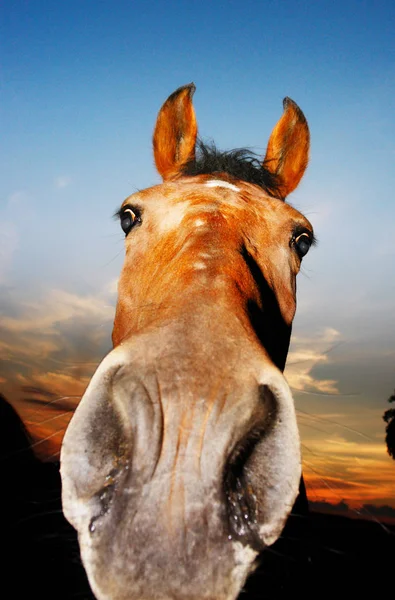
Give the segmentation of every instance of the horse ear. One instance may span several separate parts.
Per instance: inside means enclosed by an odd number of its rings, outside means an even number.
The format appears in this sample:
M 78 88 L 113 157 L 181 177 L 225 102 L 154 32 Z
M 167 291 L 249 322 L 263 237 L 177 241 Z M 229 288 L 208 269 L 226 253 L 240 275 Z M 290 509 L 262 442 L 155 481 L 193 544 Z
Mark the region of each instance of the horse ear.
M 164 180 L 173 179 L 179 175 L 185 163 L 194 159 L 197 133 L 197 126 L 195 114 L 192 102 L 192 98 L 196 88 L 194 84 L 190 83 L 178 89 L 170 95 L 160 110 L 157 119 L 153 139 L 154 156 L 157 169 Z
M 284 198 L 296 188 L 304 173 L 307 166 L 309 155 L 310 137 L 308 125 L 305 117 L 302 111 L 294 101 L 286 97 L 283 102 L 284 111 L 282 116 L 273 130 L 268 143 L 264 164 L 265 168 L 274 174 L 278 176 L 281 196 Z

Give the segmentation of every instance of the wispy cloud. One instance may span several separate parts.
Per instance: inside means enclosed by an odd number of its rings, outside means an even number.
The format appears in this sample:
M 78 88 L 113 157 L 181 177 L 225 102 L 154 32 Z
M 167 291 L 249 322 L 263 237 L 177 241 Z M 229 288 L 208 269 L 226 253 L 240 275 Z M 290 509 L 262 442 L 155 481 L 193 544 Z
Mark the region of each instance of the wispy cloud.
M 118 290 L 118 281 L 119 281 L 118 277 L 110 281 L 108 285 L 106 286 L 106 290 L 110 295 L 114 295 L 117 294 Z
M 328 353 L 338 341 L 342 335 L 336 330 L 332 328 L 326 328 L 318 334 L 311 338 L 297 337 L 293 337 L 291 349 L 289 353 L 285 373 L 291 388 L 297 391 L 317 391 L 323 393 L 334 394 L 338 393 L 337 381 L 330 379 L 321 379 L 314 376 L 312 372 L 316 366 L 324 363 L 328 363 L 330 359 Z
M 28 377 L 40 384 L 53 386 L 62 394 L 72 382 L 66 376 L 76 379 L 76 371 L 82 364 L 89 373 L 110 347 L 110 330 L 115 308 L 107 300 L 108 292 L 84 296 L 62 290 L 51 290 L 42 298 L 31 301 L 15 301 L 12 308 L 13 315 L 0 317 L 0 349 L 3 360 L 1 376 L 16 383 L 22 383 L 20 378 L 23 374 L 23 383 L 27 384 Z M 55 374 L 58 374 L 58 383 L 64 375 L 62 390 L 55 383 Z M 40 381 L 37 377 L 46 375 L 46 381 Z M 48 373 L 52 373 L 52 380 L 48 381 Z
M 86 318 L 90 321 L 96 318 L 100 324 L 110 319 L 114 312 L 114 307 L 106 303 L 101 295 L 95 296 L 81 296 L 77 294 L 58 289 L 49 291 L 44 299 L 33 302 L 24 302 L 20 304 L 21 314 L 17 317 L 4 317 L 0 319 L 0 326 L 9 332 L 18 333 L 27 333 L 34 332 L 35 334 L 44 335 L 56 334 L 60 323 L 67 321 Z
M 387 454 L 384 439 L 384 427 L 381 437 L 370 435 L 372 423 L 380 423 L 383 410 L 379 407 L 361 410 L 355 398 L 350 402 L 340 394 L 338 381 L 321 376 L 326 371 L 321 367 L 332 364 L 331 352 L 342 340 L 342 334 L 334 328 L 327 328 L 310 337 L 297 335 L 293 340 L 286 371 L 286 375 L 293 391 L 305 393 L 297 399 L 297 405 L 305 406 L 299 399 L 305 397 L 310 398 L 310 393 L 337 396 L 336 408 L 328 411 L 328 398 L 320 399 L 315 403 L 311 400 L 307 401 L 307 410 L 297 409 L 299 428 L 302 440 L 303 470 L 307 483 L 309 498 L 317 502 L 328 501 L 334 504 L 345 501 L 353 508 L 372 502 L 393 505 L 394 466 Z
M 4 284 L 6 281 L 12 266 L 12 262 L 16 251 L 19 245 L 19 235 L 16 223 L 13 217 L 15 210 L 28 203 L 29 197 L 26 191 L 22 190 L 16 190 L 7 197 L 0 211 L 0 237 L 1 241 L 0 246 L 0 284 Z
M 71 374 L 59 371 L 45 372 L 41 373 L 37 372 L 33 373 L 28 376 L 17 374 L 16 378 L 22 387 L 32 386 L 32 385 L 44 390 L 49 390 L 57 398 L 71 397 L 77 399 L 72 404 L 76 407 L 79 399 L 82 395 L 88 384 L 90 379 L 90 375 L 81 375 L 78 371 L 78 364 L 69 370 L 73 372 Z
M 54 183 L 54 184 L 57 189 L 62 189 L 67 187 L 72 184 L 72 179 L 68 176 L 63 175 L 55 178 Z
M 15 225 L 10 222 L 4 221 L 0 223 L 0 237 L 1 241 L 0 248 L 0 283 L 2 284 L 6 282 L 8 274 L 11 268 L 14 255 L 19 245 L 19 237 Z
M 56 412 L 56 401 L 65 397 L 72 398 L 71 407 L 76 406 L 100 360 L 111 347 L 110 334 L 115 307 L 109 303 L 110 295 L 106 284 L 105 289 L 90 295 L 81 295 L 58 289 L 50 290 L 42 297 L 31 300 L 19 300 L 12 298 L 12 314 L 7 314 L 0 318 L 0 352 L 3 360 L 1 365 L 0 382 L 4 391 L 11 394 L 28 426 L 36 438 L 44 437 L 50 440 L 44 447 L 57 450 L 70 415 Z M 54 400 L 49 411 L 41 406 L 33 407 L 31 402 L 26 402 L 23 390 L 31 386 L 52 393 Z M 2 312 L 7 313 L 7 308 Z
M 7 204 L 9 208 L 13 208 L 27 203 L 29 200 L 29 194 L 24 190 L 17 190 L 9 195 L 7 199 Z
M 358 423 L 349 415 L 347 404 L 343 413 L 312 415 L 306 413 L 298 414 L 298 419 L 302 440 L 303 466 L 306 478 L 309 483 L 310 497 L 314 500 L 325 500 L 335 503 L 345 500 L 352 506 L 358 506 L 365 502 L 378 501 L 385 504 L 393 504 L 394 474 L 394 465 L 387 453 L 384 441 L 384 428 L 381 439 L 365 433 L 368 425 L 381 420 L 380 409 L 360 411 L 360 419 Z M 351 421 L 353 427 L 348 426 Z
M 321 461 L 315 456 L 304 456 L 303 467 L 309 491 L 310 500 L 317 501 L 327 500 L 334 504 L 344 500 L 349 504 L 355 507 L 367 502 L 374 502 L 393 505 L 393 492 L 394 488 L 393 465 L 388 457 L 385 457 L 382 446 L 377 448 L 375 457 L 362 460 L 358 456 L 348 455 L 347 459 L 340 454 L 336 455 L 327 454 L 323 455 Z

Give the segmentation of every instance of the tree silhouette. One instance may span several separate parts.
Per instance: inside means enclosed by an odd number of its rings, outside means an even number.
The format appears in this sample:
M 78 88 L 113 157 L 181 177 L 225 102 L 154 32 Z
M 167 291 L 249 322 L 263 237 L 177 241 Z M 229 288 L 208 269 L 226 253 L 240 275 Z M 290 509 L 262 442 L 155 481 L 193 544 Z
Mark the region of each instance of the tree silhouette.
M 391 408 L 386 410 L 383 416 L 383 420 L 387 423 L 386 430 L 386 436 L 385 440 L 387 445 L 387 450 L 390 456 L 395 460 L 395 408 Z M 395 402 L 395 389 L 394 392 L 388 400 L 388 402 Z

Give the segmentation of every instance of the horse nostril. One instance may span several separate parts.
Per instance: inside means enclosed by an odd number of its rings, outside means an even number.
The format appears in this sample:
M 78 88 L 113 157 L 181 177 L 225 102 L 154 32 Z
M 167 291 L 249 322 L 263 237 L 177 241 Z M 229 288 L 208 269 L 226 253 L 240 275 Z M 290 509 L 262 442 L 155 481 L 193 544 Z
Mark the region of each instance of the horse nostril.
M 89 526 L 89 531 L 92 535 L 95 532 L 96 528 L 95 522 L 98 518 L 99 517 L 95 517 L 91 519 Z
M 283 379 L 281 375 L 270 384 L 260 384 L 257 390 L 259 400 L 250 422 L 232 451 L 227 462 L 224 478 L 224 485 L 230 534 L 232 538 L 250 546 L 259 553 L 267 544 L 262 527 L 277 528 L 278 514 L 283 514 L 281 486 L 290 491 L 297 480 L 286 468 L 288 453 L 292 455 L 296 462 L 294 471 L 297 471 L 298 461 L 298 447 L 293 430 L 294 424 L 293 413 L 288 411 L 287 404 L 291 405 L 292 398 L 286 387 L 282 383 Z
M 254 450 L 255 446 L 260 440 L 262 433 L 255 430 L 242 441 L 238 445 L 230 457 L 225 474 L 224 482 L 230 533 L 230 538 L 234 538 L 248 544 L 259 551 L 262 549 L 262 543 L 258 535 L 258 516 L 257 499 L 253 489 L 249 483 L 245 473 L 246 465 Z
M 247 539 L 251 545 L 252 538 L 257 539 L 253 532 L 257 525 L 257 508 L 255 495 L 250 489 L 250 493 L 246 493 L 242 479 L 237 476 L 227 490 L 228 515 L 231 532 L 230 537 L 241 538 Z M 258 543 L 259 548 L 262 546 Z
M 224 481 L 230 531 L 232 537 L 243 541 L 258 551 L 262 550 L 263 545 L 258 532 L 259 527 L 258 504 L 257 498 L 249 477 L 249 465 L 256 448 L 269 433 L 273 424 L 273 420 L 276 414 L 274 397 L 267 386 L 259 386 L 260 402 L 257 413 L 249 430 L 237 444 L 229 458 L 225 475 Z
M 109 512 L 117 486 L 117 480 L 120 474 L 120 469 L 113 469 L 106 477 L 105 484 L 95 495 L 93 499 L 98 511 L 97 513 L 90 521 L 88 529 L 91 534 L 95 533 L 97 521 L 103 517 Z M 124 469 L 128 469 L 126 465 Z
M 99 513 L 91 519 L 89 525 L 89 529 L 90 533 L 94 533 L 96 529 L 96 524 L 97 520 L 105 516 L 109 511 L 113 498 L 115 490 L 115 485 L 109 485 L 102 489 L 97 495 L 97 499 L 99 507 Z

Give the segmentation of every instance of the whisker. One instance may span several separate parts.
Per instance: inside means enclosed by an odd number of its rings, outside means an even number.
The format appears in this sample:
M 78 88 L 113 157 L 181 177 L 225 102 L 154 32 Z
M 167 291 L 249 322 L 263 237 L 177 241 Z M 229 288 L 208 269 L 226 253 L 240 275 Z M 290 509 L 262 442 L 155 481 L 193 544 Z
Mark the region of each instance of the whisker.
M 122 249 L 111 259 L 106 263 L 105 262 L 102 266 L 102 268 L 104 268 L 108 266 L 114 262 L 124 251 L 124 249 L 122 245 Z
M 71 410 L 70 410 L 54 416 L 48 419 L 46 419 L 42 421 L 26 421 L 26 424 L 32 426 L 37 425 L 41 425 L 52 422 L 55 420 L 63 417 L 70 414 Z
M 50 515 L 62 515 L 63 511 L 61 509 L 57 509 L 55 510 L 48 510 L 40 513 L 36 513 L 23 518 L 16 521 L 15 525 L 17 526 L 28 523 L 29 522 L 34 522 L 35 520 L 44 518 Z M 41 503 L 35 503 L 39 505 Z M 53 534 L 56 535 L 58 534 Z
M 372 521 L 379 525 L 387 535 L 395 536 L 395 531 L 392 531 L 382 522 L 370 511 L 364 507 L 363 510 L 354 509 L 354 512 L 358 515 L 362 516 L 366 512 L 369 516 L 371 521 Z
M 60 450 L 58 450 L 58 451 L 48 456 L 47 459 L 48 462 L 52 462 L 52 459 L 55 458 L 59 459 L 60 455 Z
M 292 563 L 296 563 L 297 562 L 297 558 L 295 558 L 295 557 L 285 553 L 278 550 L 272 546 L 269 546 L 264 549 L 264 553 L 268 553 L 281 559 L 286 560 Z M 284 538 L 281 536 L 277 539 L 287 539 L 288 541 L 288 538 Z
M 310 462 L 303 457 L 303 466 L 305 466 L 309 467 L 312 472 L 317 475 L 320 481 L 322 480 L 322 482 L 326 481 L 320 473 L 314 468 Z M 318 458 L 321 457 L 326 457 L 326 453 L 318 453 L 311 450 L 304 444 L 301 444 L 302 448 L 307 449 L 311 455 L 312 455 Z M 333 474 L 334 476 L 338 475 L 338 471 L 330 467 L 326 466 L 326 470 L 329 474 Z M 326 486 L 330 489 L 331 489 L 329 485 Z
M 48 402 L 43 402 L 39 399 L 24 399 L 24 402 L 28 402 L 40 404 L 41 403 L 41 408 L 46 408 L 50 406 L 55 404 L 55 403 L 63 400 L 74 399 L 81 399 L 82 395 L 66 395 L 64 396 L 59 396 Z
M 24 393 L 28 393 L 35 394 L 42 396 L 51 397 L 55 396 L 55 394 L 43 388 L 41 388 L 34 386 L 30 386 L 26 385 L 21 387 L 21 388 Z
M 64 432 L 64 428 L 58 430 L 44 438 L 37 441 L 31 444 L 30 448 L 34 448 L 39 446 L 40 445 L 53 438 L 57 435 L 62 432 Z
M 368 516 L 370 521 L 374 522 L 380 526 L 386 534 L 395 535 L 395 532 L 391 530 L 370 511 L 364 506 L 362 509 L 355 508 L 347 504 L 348 509 L 357 516 L 361 517 L 365 514 Z M 329 483 L 307 460 L 303 460 L 303 465 L 307 467 L 310 471 L 314 473 L 319 481 L 326 487 L 339 499 L 339 503 L 344 501 L 344 497 L 338 493 L 337 488 Z M 336 474 L 338 472 L 332 471 Z M 311 451 L 313 455 L 315 453 Z
M 335 392 L 337 393 L 329 392 L 324 392 L 311 390 L 307 390 L 299 389 L 293 386 L 290 386 L 293 392 L 299 394 L 316 396 L 331 397 L 354 397 L 360 395 L 359 393 L 343 393 Z
M 62 359 L 58 359 L 54 357 L 48 357 L 48 360 L 55 363 L 66 366 L 70 368 L 80 369 L 82 365 L 83 366 L 95 367 L 101 359 L 100 357 L 96 358 L 98 359 L 94 361 L 76 361 L 78 360 L 69 361 Z M 104 324 L 100 324 L 96 327 L 101 328 L 105 326 Z
M 307 416 L 313 420 L 319 421 L 323 423 L 329 423 L 345 430 L 346 431 L 353 433 L 361 437 L 370 441 L 375 442 L 376 440 L 370 436 L 361 432 L 360 431 L 346 425 L 341 424 L 337 422 L 327 418 L 321 417 L 317 415 L 309 413 L 300 409 L 297 409 L 297 413 L 301 413 L 303 415 Z
M 298 420 L 300 427 L 308 427 L 309 430 L 316 431 L 322 433 L 330 433 L 330 431 L 316 427 L 308 423 L 300 422 L 300 419 L 298 419 Z M 301 415 L 300 416 L 303 420 L 303 415 Z

